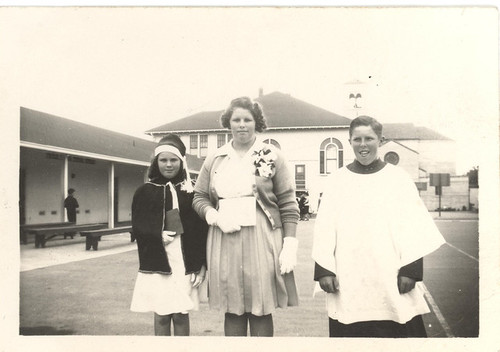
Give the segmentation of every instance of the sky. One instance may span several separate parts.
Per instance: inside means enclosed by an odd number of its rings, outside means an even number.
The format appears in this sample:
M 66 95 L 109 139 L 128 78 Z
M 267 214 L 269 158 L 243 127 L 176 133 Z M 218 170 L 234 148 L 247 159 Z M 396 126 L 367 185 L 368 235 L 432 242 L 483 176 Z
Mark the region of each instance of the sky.
M 497 20 L 495 8 L 462 7 L 382 8 L 293 8 L 143 7 L 46 7 L 2 8 L 0 12 L 0 48 L 3 54 L 0 60 L 0 80 L 8 83 L 0 92 L 14 108 L 22 106 L 119 132 L 146 138 L 144 131 L 200 111 L 224 109 L 232 98 L 245 95 L 256 98 L 261 87 L 265 93 L 278 91 L 352 119 L 359 113 L 370 115 L 383 122 L 410 122 L 433 129 L 457 142 L 457 172 L 462 173 L 479 164 L 480 144 L 492 127 L 497 129 L 498 89 Z M 361 109 L 356 113 L 348 94 L 362 92 Z

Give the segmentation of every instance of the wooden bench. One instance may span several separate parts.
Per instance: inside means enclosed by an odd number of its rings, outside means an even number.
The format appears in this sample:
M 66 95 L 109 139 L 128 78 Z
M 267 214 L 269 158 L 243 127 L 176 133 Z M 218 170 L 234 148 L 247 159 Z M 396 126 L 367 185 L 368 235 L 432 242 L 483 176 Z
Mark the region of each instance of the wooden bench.
M 132 232 L 132 226 L 120 226 L 122 227 L 108 228 L 92 230 L 81 231 L 79 235 L 87 237 L 86 238 L 85 250 L 89 250 L 92 248 L 97 251 L 98 249 L 98 242 L 102 236 L 130 232 L 131 243 L 134 239 Z
M 55 222 L 53 223 L 46 223 L 26 224 L 20 225 L 20 240 L 23 244 L 27 244 L 27 235 L 29 234 L 29 230 L 34 229 L 48 228 L 55 227 L 60 227 L 74 225 L 74 223 L 68 222 Z M 73 238 L 73 235 L 71 235 L 71 238 Z
M 48 240 L 55 237 L 59 235 L 72 235 L 81 231 L 94 230 L 102 228 L 108 226 L 105 224 L 90 224 L 76 225 L 71 223 L 67 226 L 40 227 L 34 228 L 30 228 L 27 232 L 35 235 L 35 247 L 38 248 L 40 247 L 45 248 L 45 245 Z

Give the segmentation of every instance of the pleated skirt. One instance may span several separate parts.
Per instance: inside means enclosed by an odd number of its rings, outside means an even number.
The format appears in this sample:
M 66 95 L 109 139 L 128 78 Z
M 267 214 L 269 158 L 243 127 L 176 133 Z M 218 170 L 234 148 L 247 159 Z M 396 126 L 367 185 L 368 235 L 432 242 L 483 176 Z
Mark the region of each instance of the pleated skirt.
M 137 276 L 130 309 L 135 312 L 154 312 L 160 315 L 166 315 L 176 313 L 188 313 L 189 310 L 198 310 L 199 306 L 199 302 L 198 289 L 193 289 L 190 279 L 191 275 L 186 275 L 181 246 L 180 236 L 176 236 L 173 242 L 166 246 L 167 255 L 172 271 L 172 275 L 167 275 L 156 273 L 145 273 L 139 272 Z
M 262 210 L 258 206 L 256 226 L 243 227 L 240 231 L 226 235 L 218 227 L 210 226 L 207 242 L 208 282 L 208 298 L 210 308 L 239 315 L 249 313 L 259 316 L 271 314 L 278 307 L 284 308 L 288 305 L 295 305 L 289 297 L 298 297 L 295 283 L 293 279 L 293 274 L 284 276 L 280 274 L 278 258 L 282 248 L 282 228 L 273 229 Z

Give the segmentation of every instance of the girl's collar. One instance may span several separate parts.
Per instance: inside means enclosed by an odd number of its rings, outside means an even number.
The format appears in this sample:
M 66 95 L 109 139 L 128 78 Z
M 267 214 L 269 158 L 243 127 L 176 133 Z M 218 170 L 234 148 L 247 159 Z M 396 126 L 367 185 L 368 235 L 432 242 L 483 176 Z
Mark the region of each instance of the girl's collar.
M 180 181 L 175 183 L 170 180 L 167 179 L 162 177 L 163 178 L 156 178 L 148 181 L 147 183 L 148 183 L 159 186 L 164 186 L 170 183 L 171 184 L 175 187 L 176 187 L 183 184 L 186 181 L 182 180 Z
M 250 145 L 248 149 L 243 153 L 247 154 L 248 152 L 252 152 L 255 149 L 257 144 L 258 144 L 258 140 L 256 136 L 255 137 L 254 142 L 250 144 L 250 143 L 246 145 Z M 237 153 L 242 152 L 242 150 L 239 150 L 234 147 L 234 139 L 227 144 L 230 144 L 232 151 L 233 151 Z
M 236 152 L 232 145 L 232 141 L 230 141 L 218 149 L 215 155 L 216 156 L 229 155 Z M 262 148 L 263 142 L 259 140 L 259 139 L 257 136 L 253 144 L 247 152 L 248 153 L 252 153 L 255 151 L 257 151 Z

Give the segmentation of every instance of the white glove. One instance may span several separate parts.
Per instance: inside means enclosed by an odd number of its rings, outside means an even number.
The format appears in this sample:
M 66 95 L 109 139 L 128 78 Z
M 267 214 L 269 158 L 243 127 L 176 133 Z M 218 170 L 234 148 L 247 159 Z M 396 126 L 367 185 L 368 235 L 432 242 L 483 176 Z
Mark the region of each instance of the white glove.
M 283 247 L 279 257 L 280 271 L 282 275 L 291 272 L 294 268 L 297 262 L 297 258 L 298 240 L 294 237 L 285 237 L 283 241 Z
M 174 240 L 174 235 L 175 237 L 176 232 L 170 231 L 163 231 L 162 234 L 163 243 L 164 245 L 168 245 L 170 243 Z
M 212 226 L 218 226 L 222 232 L 227 233 L 232 233 L 241 230 L 241 226 L 235 222 L 235 220 L 231 218 L 227 218 L 220 215 L 217 210 L 213 209 L 208 210 L 205 217 L 208 224 Z
M 210 208 L 206 213 L 205 215 L 206 221 L 210 226 L 216 226 L 217 222 L 218 212 L 216 209 L 212 208 Z

